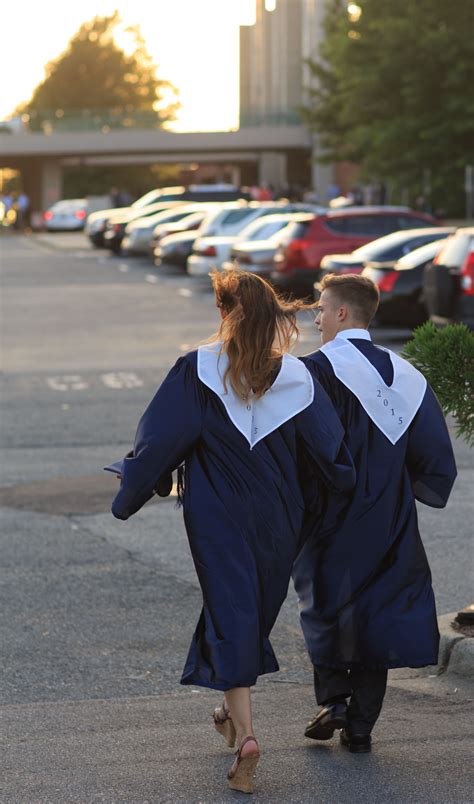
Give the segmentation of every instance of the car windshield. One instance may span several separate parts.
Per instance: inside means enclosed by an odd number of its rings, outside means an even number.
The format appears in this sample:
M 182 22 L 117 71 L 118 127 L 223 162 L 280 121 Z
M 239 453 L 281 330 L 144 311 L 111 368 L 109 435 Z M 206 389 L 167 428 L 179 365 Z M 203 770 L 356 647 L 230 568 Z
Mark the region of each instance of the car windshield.
M 139 228 L 154 229 L 157 225 L 176 222 L 192 214 L 191 212 L 177 211 L 164 211 L 156 214 L 152 216 L 146 217 L 133 223 Z
M 411 270 L 432 260 L 440 251 L 446 242 L 446 237 L 426 244 L 416 249 L 398 260 L 396 264 L 396 270 Z
M 368 261 L 384 257 L 388 258 L 392 257 L 396 258 L 404 244 L 409 243 L 415 236 L 405 231 L 403 232 L 396 232 L 377 239 L 355 250 L 352 254 L 353 257 L 360 258 L 361 261 Z
M 154 202 L 159 200 L 160 196 L 159 191 L 151 191 L 144 196 L 136 200 L 131 206 L 135 209 L 140 209 Z
M 236 207 L 232 208 L 220 209 L 205 219 L 200 230 L 200 237 L 216 235 L 221 227 L 233 226 L 241 221 L 245 220 L 252 211 L 249 207 Z
M 415 248 L 422 245 L 426 242 L 444 237 L 445 233 L 434 230 L 424 233 L 412 231 L 398 231 L 375 240 L 355 250 L 352 254 L 352 256 L 365 262 L 373 260 L 381 261 L 385 260 L 398 259 Z
M 149 192 L 134 202 L 131 206 L 135 209 L 140 209 L 150 204 L 161 201 L 172 200 L 175 195 L 177 201 L 179 196 L 183 192 L 184 188 L 180 187 L 175 188 L 167 188 L 166 194 L 164 190 L 154 190 Z
M 250 224 L 240 233 L 239 240 L 242 242 L 256 240 L 266 240 L 270 238 L 278 232 L 288 224 L 288 220 L 285 219 L 268 221 L 264 218 L 261 220 L 259 219 Z
M 286 229 L 287 240 L 289 241 L 295 239 L 301 239 L 305 237 L 312 221 L 312 220 L 290 222 Z

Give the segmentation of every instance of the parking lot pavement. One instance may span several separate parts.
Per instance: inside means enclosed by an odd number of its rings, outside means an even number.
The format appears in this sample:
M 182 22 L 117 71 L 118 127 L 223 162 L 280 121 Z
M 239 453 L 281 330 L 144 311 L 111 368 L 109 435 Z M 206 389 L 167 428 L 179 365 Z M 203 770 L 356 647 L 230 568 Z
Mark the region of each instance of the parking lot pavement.
M 105 512 L 68 516 L 4 510 L 1 540 L 4 668 L 1 712 L 4 750 L 2 802 L 129 802 L 133 804 L 160 802 L 235 802 L 224 777 L 232 756 L 212 727 L 210 715 L 220 696 L 208 690 L 179 687 L 180 673 L 200 606 L 200 594 L 184 533 L 180 511 L 167 501 L 146 508 L 129 523 L 118 523 Z M 272 638 L 282 672 L 262 678 L 254 690 L 255 726 L 263 750 L 254 800 L 264 802 L 373 802 L 380 804 L 471 802 L 472 779 L 468 770 L 473 740 L 473 687 L 459 678 L 399 678 L 390 683 L 385 705 L 374 733 L 374 753 L 360 757 L 345 753 L 336 739 L 321 744 L 303 739 L 304 724 L 314 712 L 311 674 L 298 627 L 295 600 L 290 594 Z
M 196 292 L 185 277 L 170 275 L 149 283 L 147 263 L 132 263 L 129 271 L 119 270 L 124 261 L 92 251 L 86 256 L 38 245 L 33 238 L 7 237 L 5 243 L 3 338 L 5 349 L 2 437 L 4 449 L 1 484 L 0 579 L 2 670 L 0 681 L 1 742 L 3 751 L 1 803 L 126 802 L 230 802 L 238 799 L 227 791 L 225 773 L 232 759 L 212 727 L 210 713 L 219 700 L 213 692 L 179 686 L 179 679 L 202 602 L 180 513 L 172 499 L 149 504 L 128 523 L 117 522 L 108 511 L 117 481 L 101 468 L 128 451 L 138 419 L 166 370 L 177 356 L 207 336 L 216 316 L 211 293 Z M 256 726 L 263 753 L 254 800 L 265 802 L 372 802 L 383 804 L 466 802 L 473 801 L 469 759 L 472 749 L 473 685 L 451 675 L 435 678 L 398 672 L 392 676 L 384 710 L 375 731 L 372 755 L 346 755 L 335 739 L 325 744 L 310 743 L 301 736 L 305 722 L 314 712 L 311 672 L 302 643 L 294 594 L 290 592 L 272 637 L 282 672 L 260 680 L 254 692 Z M 469 603 L 473 511 L 474 453 L 456 441 L 459 474 L 450 503 L 443 512 L 420 507 L 420 524 L 432 570 L 440 614 Z M 315 334 L 310 320 L 303 325 L 309 341 L 299 346 L 308 352 Z
M 75 232 L 63 232 L 59 231 L 55 232 L 41 231 L 43 232 L 34 232 L 29 235 L 29 238 L 38 245 L 64 251 L 96 251 L 83 231 Z

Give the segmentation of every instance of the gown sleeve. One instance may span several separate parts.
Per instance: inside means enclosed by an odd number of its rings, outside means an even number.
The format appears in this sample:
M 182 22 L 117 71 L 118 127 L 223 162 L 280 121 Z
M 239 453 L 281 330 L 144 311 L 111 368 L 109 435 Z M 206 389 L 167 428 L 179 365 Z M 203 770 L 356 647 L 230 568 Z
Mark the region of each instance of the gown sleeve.
M 170 474 L 184 459 L 201 434 L 202 406 L 198 378 L 190 361 L 184 356 L 178 360 L 165 379 L 139 422 L 135 439 L 133 451 L 124 459 L 120 490 L 112 503 L 112 513 L 117 518 L 125 520 L 138 511 L 152 496 L 160 480 Z
M 432 389 L 428 386 L 422 403 L 410 428 L 407 455 L 407 465 L 411 480 L 415 498 L 421 502 L 432 507 L 441 508 L 445 507 L 457 473 L 454 455 L 449 434 L 443 414 L 437 399 Z
M 344 439 L 344 430 L 328 395 L 318 381 L 313 377 L 315 389 L 313 402 L 296 417 L 296 424 L 300 445 L 306 456 L 306 466 L 312 465 L 318 478 L 330 492 L 349 492 L 355 487 L 356 475 L 353 461 Z

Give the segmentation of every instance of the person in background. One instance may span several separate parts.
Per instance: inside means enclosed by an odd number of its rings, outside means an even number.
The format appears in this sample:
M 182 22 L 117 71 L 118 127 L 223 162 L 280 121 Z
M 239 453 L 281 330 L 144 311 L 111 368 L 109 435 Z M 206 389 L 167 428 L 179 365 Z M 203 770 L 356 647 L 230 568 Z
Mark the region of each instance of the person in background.
M 111 206 L 113 209 L 121 207 L 122 205 L 120 201 L 120 192 L 118 188 L 114 186 L 110 188 L 109 192 L 110 202 Z
M 326 198 L 328 203 L 337 198 L 341 195 L 341 189 L 336 182 L 333 182 L 328 185 L 326 192 Z
M 30 200 L 25 192 L 21 191 L 18 195 L 15 202 L 16 217 L 15 228 L 22 230 L 29 227 L 30 204 Z
M 338 728 L 342 745 L 353 752 L 366 752 L 371 750 L 371 733 L 382 707 L 389 668 L 437 665 L 439 634 L 429 566 L 418 529 L 415 500 L 436 508 L 445 507 L 456 476 L 455 460 L 445 420 L 435 396 L 422 374 L 399 356 L 372 343 L 368 328 L 380 301 L 377 287 L 368 279 L 359 275 L 328 276 L 323 279 L 316 324 L 321 333 L 322 348 L 302 359 L 312 376 L 322 385 L 332 401 L 345 431 L 347 444 L 356 464 L 357 484 L 349 503 L 334 497 L 327 502 L 323 528 L 318 519 L 295 564 L 293 576 L 300 600 L 302 629 L 313 666 L 316 698 L 321 709 L 306 727 L 305 736 L 318 740 L 329 740 Z
M 113 515 L 124 521 L 138 511 L 176 467 L 184 463 L 183 509 L 185 524 L 203 597 L 203 606 L 180 683 L 224 692 L 223 704 L 214 711 L 214 726 L 232 748 L 237 741 L 237 754 L 228 774 L 230 788 L 249 793 L 253 791 L 253 777 L 260 754 L 253 726 L 250 690 L 260 675 L 279 670 L 269 637 L 287 592 L 293 562 L 301 546 L 301 533 L 305 503 L 316 510 L 323 488 L 343 493 L 354 486 L 354 466 L 343 442 L 343 429 L 324 391 L 303 364 L 287 352 L 297 332 L 295 314 L 306 306 L 302 301 L 285 302 L 279 298 L 269 284 L 254 274 L 234 272 L 214 273 L 212 280 L 221 321 L 218 333 L 207 343 L 180 358 L 167 376 L 139 423 L 132 456 L 123 459 L 120 489 L 112 505 Z M 304 501 L 298 468 L 302 459 L 312 472 L 312 499 Z
M 129 191 L 125 188 L 121 188 L 118 192 L 118 202 L 119 200 L 118 206 L 122 207 L 126 207 L 130 206 L 133 202 L 133 197 Z

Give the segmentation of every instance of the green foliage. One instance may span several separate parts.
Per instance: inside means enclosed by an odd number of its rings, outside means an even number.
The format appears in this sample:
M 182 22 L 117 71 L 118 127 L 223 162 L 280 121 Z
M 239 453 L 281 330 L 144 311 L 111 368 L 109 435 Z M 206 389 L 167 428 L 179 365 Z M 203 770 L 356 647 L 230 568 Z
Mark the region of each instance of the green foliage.
M 172 119 L 177 107 L 176 103 L 172 102 L 163 108 L 164 96 L 170 93 L 174 102 L 176 91 L 169 82 L 159 79 L 156 74 L 156 68 L 147 52 L 138 27 L 129 27 L 124 32 L 132 45 L 131 52 L 126 52 L 117 45 L 114 37 L 121 29 L 121 21 L 117 11 L 110 16 L 96 18 L 83 24 L 70 41 L 66 51 L 46 66 L 46 77 L 36 88 L 30 101 L 23 105 L 19 111 L 30 114 L 31 128 L 39 128 L 43 120 L 54 115 L 58 118 L 86 110 L 103 112 L 107 110 L 117 114 L 130 114 L 134 112 L 152 113 L 157 123 Z
M 452 413 L 456 422 L 456 435 L 464 437 L 470 446 L 474 446 L 474 334 L 463 324 L 449 325 L 442 329 L 438 329 L 429 321 L 414 331 L 413 339 L 406 344 L 402 355 L 424 374 L 436 393 L 445 414 Z
M 408 188 L 412 201 L 429 182 L 432 204 L 458 213 L 463 211 L 463 175 L 465 164 L 474 164 L 474 95 L 470 89 L 474 84 L 474 59 L 472 55 L 472 34 L 474 23 L 474 3 L 470 0 L 457 0 L 454 5 L 442 0 L 406 0 L 402 4 L 387 0 L 355 0 L 361 11 L 359 18 L 349 17 L 347 0 L 326 0 L 325 38 L 322 43 L 319 62 L 310 62 L 314 88 L 309 91 L 309 102 L 303 111 L 307 122 L 320 136 L 326 163 L 348 159 L 361 165 L 364 177 L 388 180 L 394 190 Z

